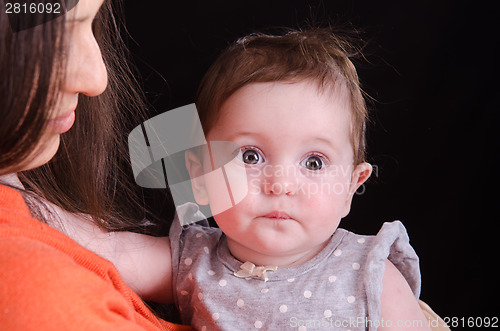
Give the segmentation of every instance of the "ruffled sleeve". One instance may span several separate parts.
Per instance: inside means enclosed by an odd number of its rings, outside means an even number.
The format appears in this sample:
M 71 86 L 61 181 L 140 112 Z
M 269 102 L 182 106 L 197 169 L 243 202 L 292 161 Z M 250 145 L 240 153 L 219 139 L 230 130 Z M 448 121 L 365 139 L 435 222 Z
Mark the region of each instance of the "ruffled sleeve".
M 368 318 L 372 321 L 379 321 L 381 312 L 380 299 L 382 291 L 382 280 L 385 270 L 385 260 L 388 259 L 399 270 L 406 280 L 417 299 L 420 294 L 421 280 L 418 257 L 409 243 L 409 238 L 405 228 L 402 223 L 398 221 L 384 223 L 381 229 L 371 243 L 367 257 L 365 268 L 364 283 L 366 291 L 367 299 Z
M 176 244 L 176 254 L 173 254 L 173 256 L 178 255 L 179 251 L 183 248 L 177 246 L 182 244 L 181 235 L 183 231 L 183 227 L 196 223 L 203 226 L 209 226 L 208 222 L 203 214 L 199 209 L 198 205 L 191 203 L 185 203 L 176 207 L 176 213 L 170 229 L 169 234 L 170 241 Z
M 197 226 L 208 227 L 209 223 L 199 209 L 198 205 L 191 203 L 186 203 L 176 207 L 176 214 L 170 228 L 169 235 L 172 259 L 172 270 L 173 284 L 177 284 L 181 275 L 179 275 L 180 262 L 184 252 L 185 245 L 189 245 L 189 251 L 196 255 L 196 248 L 200 248 L 194 244 L 196 244 L 196 240 L 190 242 L 192 235 L 186 238 L 189 229 Z M 174 300 L 176 304 L 179 304 L 177 293 L 174 289 Z

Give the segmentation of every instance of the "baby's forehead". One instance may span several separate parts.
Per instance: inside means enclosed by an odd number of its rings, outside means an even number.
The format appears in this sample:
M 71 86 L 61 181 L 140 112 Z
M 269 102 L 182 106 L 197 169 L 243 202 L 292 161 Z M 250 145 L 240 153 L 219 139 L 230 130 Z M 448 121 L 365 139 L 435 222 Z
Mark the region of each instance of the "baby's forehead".
M 218 122 L 226 116 L 231 117 L 234 109 L 226 107 L 230 100 L 244 95 L 246 103 L 253 104 L 264 95 L 266 99 L 272 101 L 276 99 L 288 103 L 289 99 L 299 100 L 306 97 L 312 103 L 333 111 L 345 113 L 351 121 L 353 112 L 352 105 L 351 94 L 344 79 L 339 79 L 334 82 L 322 83 L 316 80 L 308 79 L 301 79 L 295 80 L 263 82 L 251 82 L 243 85 L 228 96 L 222 103 L 217 112 L 217 118 L 216 122 Z M 289 91 L 289 94 L 283 99 L 279 92 L 279 86 L 289 86 L 296 87 Z M 249 112 L 248 116 L 253 115 Z M 268 111 L 274 111 L 270 108 Z
M 352 112 L 352 96 L 349 88 L 346 81 L 343 77 L 339 76 L 332 80 L 324 81 L 314 80 L 310 81 L 316 90 L 319 96 L 327 98 L 338 103 L 342 104 L 345 109 Z
M 226 100 L 220 110 L 216 125 L 220 130 L 220 126 L 255 126 L 269 124 L 264 122 L 272 122 L 272 128 L 280 129 L 297 130 L 306 126 L 314 126 L 321 130 L 329 131 L 330 128 L 344 132 L 350 131 L 352 117 L 350 94 L 345 84 L 322 85 L 310 80 L 295 81 L 259 82 L 247 84 L 236 91 Z
M 316 79 L 307 79 L 300 81 L 305 83 L 305 85 L 314 90 L 317 94 L 317 98 L 324 101 L 328 109 L 328 104 L 336 106 L 329 107 L 334 111 L 340 111 L 350 118 L 348 122 L 352 130 L 354 116 L 353 115 L 353 106 L 352 95 L 345 79 L 339 76 L 334 80 L 323 81 L 323 82 Z

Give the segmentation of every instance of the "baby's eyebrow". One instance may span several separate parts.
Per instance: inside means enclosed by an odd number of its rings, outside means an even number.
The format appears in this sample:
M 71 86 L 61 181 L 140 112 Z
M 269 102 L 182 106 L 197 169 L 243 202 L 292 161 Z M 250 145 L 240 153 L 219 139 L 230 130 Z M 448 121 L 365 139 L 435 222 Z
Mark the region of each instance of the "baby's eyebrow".
M 316 137 L 310 140 L 312 141 L 310 142 L 317 143 L 315 142 L 320 143 L 327 145 L 332 148 L 334 149 L 337 147 L 335 143 L 330 139 L 329 139 L 322 137 Z
M 249 136 L 254 137 L 259 136 L 261 135 L 257 132 L 243 131 L 239 131 L 234 133 L 230 135 L 229 135 L 228 139 L 231 140 L 235 139 L 236 138 L 243 137 L 247 137 Z

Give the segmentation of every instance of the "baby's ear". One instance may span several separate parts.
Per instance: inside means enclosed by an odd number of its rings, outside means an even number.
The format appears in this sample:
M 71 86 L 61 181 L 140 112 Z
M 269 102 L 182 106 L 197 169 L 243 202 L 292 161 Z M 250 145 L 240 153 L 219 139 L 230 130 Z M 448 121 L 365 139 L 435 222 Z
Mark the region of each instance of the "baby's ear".
M 368 162 L 364 162 L 357 165 L 354 169 L 351 176 L 351 182 L 349 187 L 349 191 L 345 202 L 344 213 L 342 217 L 347 216 L 350 210 L 352 200 L 353 196 L 356 191 L 370 176 L 372 172 L 372 167 Z
M 191 179 L 190 179 L 194 196 L 196 201 L 200 205 L 209 205 L 208 193 L 206 189 L 204 177 L 203 164 L 198 155 L 192 151 L 188 150 L 185 153 L 185 163 Z

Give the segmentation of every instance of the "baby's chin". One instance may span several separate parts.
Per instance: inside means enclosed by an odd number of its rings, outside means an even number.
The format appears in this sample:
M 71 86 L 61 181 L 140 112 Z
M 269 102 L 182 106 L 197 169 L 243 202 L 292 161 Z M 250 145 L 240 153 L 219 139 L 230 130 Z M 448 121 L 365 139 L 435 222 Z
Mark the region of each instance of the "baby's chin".
M 265 236 L 253 235 L 253 238 L 249 238 L 244 242 L 239 242 L 228 237 L 228 243 L 232 254 L 242 262 L 248 261 L 260 266 L 264 265 L 277 266 L 281 268 L 294 266 L 302 264 L 308 261 L 320 252 L 327 244 L 328 240 L 323 241 L 316 244 L 310 245 L 310 240 L 303 238 L 299 242 L 292 239 L 293 235 L 276 235 L 272 238 L 267 231 Z

